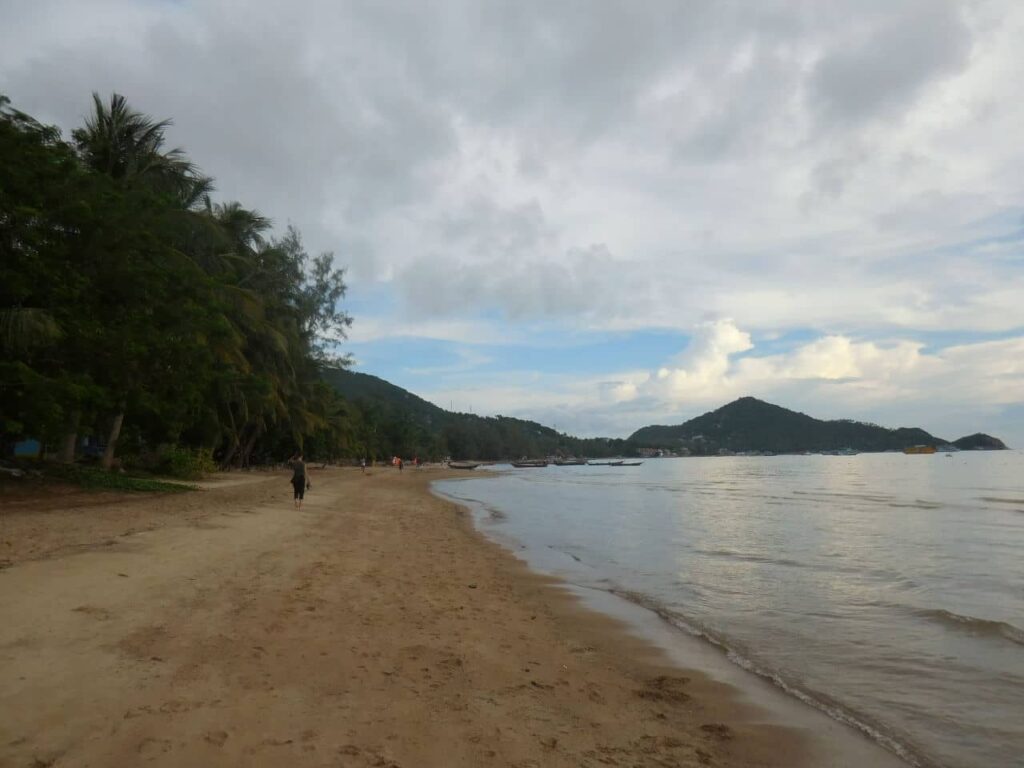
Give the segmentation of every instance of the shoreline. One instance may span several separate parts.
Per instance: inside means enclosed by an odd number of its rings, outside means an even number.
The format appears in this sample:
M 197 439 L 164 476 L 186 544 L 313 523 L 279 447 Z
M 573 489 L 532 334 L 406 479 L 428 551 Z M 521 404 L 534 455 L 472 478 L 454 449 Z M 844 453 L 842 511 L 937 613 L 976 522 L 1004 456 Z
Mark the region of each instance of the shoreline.
M 286 476 L 228 477 L 194 493 L 152 498 L 106 496 L 88 508 L 26 505 L 0 515 L 10 565 L 0 572 L 0 613 L 9 618 L 0 635 L 0 765 L 91 765 L 150 764 L 401 766 L 781 766 L 820 765 L 820 748 L 799 724 L 771 722 L 735 688 L 696 669 L 684 669 L 662 648 L 631 631 L 626 621 L 591 610 L 563 582 L 535 572 L 476 528 L 466 507 L 432 494 L 430 482 L 455 475 L 432 469 L 406 471 L 333 469 L 311 474 L 314 486 L 301 513 L 292 510 Z
M 763 722 L 790 727 L 797 725 L 810 735 L 807 747 L 814 756 L 814 764 L 827 764 L 835 768 L 859 768 L 864 765 L 892 768 L 926 768 L 932 763 L 911 753 L 900 743 L 886 744 L 888 737 L 842 710 L 832 710 L 827 704 L 788 686 L 733 656 L 728 647 L 680 626 L 640 596 L 632 596 L 617 589 L 577 583 L 561 575 L 552 554 L 533 550 L 500 529 L 504 514 L 476 502 L 449 495 L 432 485 L 434 494 L 469 508 L 474 526 L 478 533 L 521 561 L 532 571 L 551 578 L 579 601 L 583 608 L 605 615 L 622 623 L 625 629 L 653 645 L 685 674 L 698 669 L 712 679 L 735 689 L 738 699 L 757 708 Z

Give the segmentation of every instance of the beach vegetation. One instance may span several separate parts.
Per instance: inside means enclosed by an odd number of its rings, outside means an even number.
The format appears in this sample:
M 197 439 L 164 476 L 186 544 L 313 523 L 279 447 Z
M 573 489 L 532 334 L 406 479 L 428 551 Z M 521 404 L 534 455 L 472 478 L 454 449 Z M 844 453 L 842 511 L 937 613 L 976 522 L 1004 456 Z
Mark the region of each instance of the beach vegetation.
M 51 454 L 68 462 L 81 457 L 81 438 L 89 436 L 103 448 L 98 460 L 103 468 L 117 467 L 120 458 L 152 453 L 157 446 L 173 446 L 166 469 L 191 475 L 212 465 L 243 466 L 285 455 L 315 435 L 325 457 L 344 454 L 349 433 L 343 400 L 321 380 L 325 370 L 346 367 L 349 359 L 337 350 L 352 319 L 341 307 L 347 284 L 331 253 L 308 254 L 296 228 L 273 234 L 270 219 L 239 201 L 213 202 L 214 183 L 180 149 L 166 147 L 167 120 L 156 120 L 132 109 L 126 99 L 116 94 L 106 100 L 94 94 L 91 114 L 67 141 L 59 131 L 14 108 L 5 96 L 0 100 L 0 290 L 0 433 L 5 444 L 30 436 L 44 440 Z
M 142 474 L 107 471 L 97 466 L 69 465 L 55 463 L 46 465 L 37 479 L 73 485 L 90 490 L 144 493 L 180 493 L 196 489 L 194 485 L 183 482 L 173 482 Z

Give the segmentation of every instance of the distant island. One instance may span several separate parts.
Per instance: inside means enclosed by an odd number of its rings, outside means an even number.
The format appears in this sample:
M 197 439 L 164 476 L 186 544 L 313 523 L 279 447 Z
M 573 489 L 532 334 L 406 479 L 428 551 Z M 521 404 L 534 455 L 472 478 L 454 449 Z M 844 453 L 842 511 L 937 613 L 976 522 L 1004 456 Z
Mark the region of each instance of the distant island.
M 645 448 L 665 448 L 689 454 L 705 455 L 731 452 L 792 453 L 851 450 L 869 452 L 900 450 L 916 446 L 966 450 L 1001 450 L 1007 447 L 1000 439 L 979 432 L 950 442 L 916 427 L 887 428 L 878 425 L 850 420 L 822 420 L 751 397 L 742 397 L 720 408 L 675 426 L 652 425 L 639 429 L 628 438 L 629 442 Z
M 951 444 L 961 450 L 1004 450 L 1008 447 L 999 439 L 983 433 L 976 433 L 956 440 Z

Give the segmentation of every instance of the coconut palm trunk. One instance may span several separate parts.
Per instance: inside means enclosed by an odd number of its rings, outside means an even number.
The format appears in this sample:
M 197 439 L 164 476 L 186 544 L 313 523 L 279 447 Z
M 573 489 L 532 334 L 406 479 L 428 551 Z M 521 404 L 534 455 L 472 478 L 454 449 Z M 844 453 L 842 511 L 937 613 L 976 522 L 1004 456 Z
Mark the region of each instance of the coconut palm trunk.
M 115 455 L 116 447 L 120 435 L 125 413 L 125 402 L 123 399 L 119 405 L 119 411 L 114 417 L 103 457 L 101 466 L 108 470 L 112 468 Z
M 240 458 L 240 466 L 247 469 L 250 465 L 250 460 L 251 454 L 262 432 L 261 426 L 256 425 L 244 448 Z
M 73 463 L 75 459 L 75 455 L 79 426 L 81 415 L 81 411 L 74 411 L 71 415 L 68 431 L 64 436 L 58 458 L 61 463 Z

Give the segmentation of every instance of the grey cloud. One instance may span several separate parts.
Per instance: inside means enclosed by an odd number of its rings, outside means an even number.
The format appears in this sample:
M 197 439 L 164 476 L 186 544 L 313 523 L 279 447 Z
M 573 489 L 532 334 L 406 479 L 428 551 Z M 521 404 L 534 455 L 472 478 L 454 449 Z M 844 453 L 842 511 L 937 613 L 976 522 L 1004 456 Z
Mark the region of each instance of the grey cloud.
M 493 261 L 499 259 L 515 259 L 549 251 L 553 243 L 553 230 L 536 200 L 503 208 L 487 197 L 479 197 L 468 202 L 461 210 L 443 213 L 439 225 L 439 234 L 444 239 L 462 244 L 470 251 Z
M 510 319 L 525 320 L 536 318 L 577 317 L 595 312 L 595 297 L 610 296 L 615 291 L 613 257 L 602 244 L 555 254 L 541 262 L 511 258 L 499 258 L 482 263 L 467 264 L 456 258 L 440 255 L 430 255 L 418 260 L 396 277 L 395 282 L 405 301 L 417 313 L 444 316 L 498 310 Z
M 923 89 L 932 82 L 959 72 L 966 65 L 972 43 L 971 32 L 964 20 L 962 6 L 954 0 L 914 0 L 901 3 L 867 4 L 862 14 L 850 14 L 849 20 L 853 34 L 848 33 L 830 45 L 816 67 L 810 83 L 810 97 L 824 119 L 840 122 L 857 122 L 907 109 Z
M 804 198 L 804 204 L 809 208 L 813 206 L 816 201 L 822 198 L 833 200 L 841 198 L 849 182 L 854 176 L 858 169 L 867 158 L 867 154 L 859 146 L 849 146 L 843 151 L 832 156 L 818 164 L 811 172 L 811 186 Z

